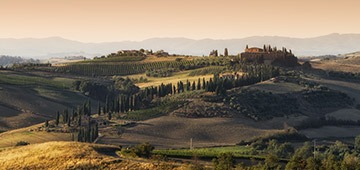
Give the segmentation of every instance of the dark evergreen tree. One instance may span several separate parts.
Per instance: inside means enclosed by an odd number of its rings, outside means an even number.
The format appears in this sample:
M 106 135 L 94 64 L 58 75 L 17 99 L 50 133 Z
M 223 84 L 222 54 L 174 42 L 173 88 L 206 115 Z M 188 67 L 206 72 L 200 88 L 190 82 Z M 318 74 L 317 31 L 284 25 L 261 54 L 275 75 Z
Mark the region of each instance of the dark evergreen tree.
M 45 127 L 48 127 L 49 125 L 48 120 L 46 120 L 45 125 Z
M 189 91 L 190 91 L 190 86 L 191 86 L 189 81 L 187 79 L 186 86 L 186 90 Z
M 91 114 L 91 101 L 92 100 L 88 99 L 87 106 L 88 116 L 92 115 Z
M 76 116 L 76 113 L 74 108 L 72 108 L 71 120 L 74 121 Z
M 111 112 L 108 112 L 108 120 L 111 120 L 112 117 Z
M 202 89 L 205 89 L 206 87 L 206 82 L 204 77 L 203 80 Z
M 184 85 L 182 81 L 180 81 L 180 86 L 181 92 L 184 92 Z
M 98 115 L 101 115 L 101 110 L 100 101 L 98 101 L 97 112 Z
M 192 88 L 192 90 L 195 90 L 196 88 L 195 81 L 193 81 Z
M 105 107 L 105 112 L 103 113 L 108 113 L 109 111 L 109 104 L 110 106 L 109 102 L 109 98 L 110 97 L 106 96 Z
M 60 117 L 60 115 L 59 110 L 56 114 L 56 118 L 55 122 L 56 126 L 58 126 Z
M 67 126 L 70 127 L 71 123 L 71 119 L 69 117 L 67 120 Z
M 200 78 L 198 78 L 197 89 L 198 90 L 202 89 L 201 88 L 201 83 Z
M 228 57 L 226 56 L 228 56 L 228 49 L 226 47 L 224 51 L 224 56 Z
M 78 115 L 77 126 L 80 127 L 81 127 L 81 121 L 82 123 L 81 116 L 82 115 Z

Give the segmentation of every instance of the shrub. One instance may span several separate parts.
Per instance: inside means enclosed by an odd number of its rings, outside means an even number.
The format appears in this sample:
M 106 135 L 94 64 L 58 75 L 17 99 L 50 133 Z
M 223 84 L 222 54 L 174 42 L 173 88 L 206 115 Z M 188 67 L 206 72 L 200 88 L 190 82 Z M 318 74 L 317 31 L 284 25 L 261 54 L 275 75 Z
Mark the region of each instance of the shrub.
M 154 147 L 148 143 L 146 142 L 139 145 L 138 145 L 129 149 L 122 149 L 121 152 L 122 154 L 127 155 L 133 157 L 139 157 L 150 158 L 151 154 L 154 149 Z
M 217 170 L 228 170 L 234 168 L 235 163 L 235 159 L 234 161 L 232 153 L 228 153 L 230 152 L 226 153 L 221 153 L 216 157 L 218 158 L 214 158 L 212 161 L 214 165 L 214 169 Z
M 29 143 L 24 141 L 20 141 L 18 142 L 17 142 L 15 146 L 23 146 L 31 144 Z

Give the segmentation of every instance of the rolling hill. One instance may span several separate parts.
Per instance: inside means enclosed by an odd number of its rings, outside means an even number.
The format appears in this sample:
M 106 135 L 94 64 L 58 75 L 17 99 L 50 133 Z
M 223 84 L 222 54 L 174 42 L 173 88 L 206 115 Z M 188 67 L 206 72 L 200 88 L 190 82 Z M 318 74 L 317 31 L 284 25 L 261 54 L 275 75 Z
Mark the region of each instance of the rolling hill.
M 5 131 L 28 126 L 43 122 L 46 120 L 54 119 L 56 111 L 61 111 L 67 108 L 71 108 L 81 104 L 89 98 L 77 92 L 74 92 L 68 89 L 74 80 L 73 79 L 54 77 L 47 77 L 26 73 L 22 73 L 10 71 L 0 71 L 0 131 Z
M 0 39 L 0 55 L 7 55 L 29 57 L 33 57 L 39 59 L 54 57 L 75 56 L 85 56 L 90 57 L 103 55 L 123 49 L 141 49 L 139 48 L 158 50 L 162 49 L 171 53 L 180 54 L 198 55 L 196 56 L 208 55 L 211 50 L 218 49 L 222 54 L 223 48 L 228 48 L 231 55 L 232 54 L 237 54 L 243 51 L 246 45 L 262 47 L 265 44 L 270 44 L 274 46 L 285 47 L 293 50 L 294 54 L 298 56 L 302 56 L 333 55 L 349 53 L 360 49 L 360 34 L 330 34 L 330 35 L 308 38 L 295 38 L 272 36 L 257 36 L 238 39 L 219 40 L 209 39 L 196 40 L 183 38 L 155 38 L 137 42 L 135 41 L 110 42 L 100 43 L 85 43 L 64 39 L 59 37 L 55 37 L 38 39 L 33 38 L 21 39 Z

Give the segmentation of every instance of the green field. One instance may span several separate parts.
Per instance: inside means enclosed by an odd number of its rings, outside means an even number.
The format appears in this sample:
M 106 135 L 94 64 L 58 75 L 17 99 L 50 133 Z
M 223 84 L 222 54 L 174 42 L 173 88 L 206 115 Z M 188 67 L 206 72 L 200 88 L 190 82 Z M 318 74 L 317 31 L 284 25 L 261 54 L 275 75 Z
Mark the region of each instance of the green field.
M 128 76 L 124 76 L 123 78 L 127 78 L 126 77 L 138 79 L 141 77 L 145 78 L 149 81 L 141 83 L 139 83 L 135 84 L 141 88 L 142 88 L 161 85 L 161 83 L 165 84 L 169 84 L 170 83 L 175 84 L 181 81 L 185 83 L 186 83 L 187 80 L 192 83 L 194 80 L 197 84 L 198 79 L 200 78 L 202 82 L 202 79 L 205 78 L 207 82 L 210 78 L 213 78 L 213 74 L 200 75 L 194 76 L 192 76 L 188 75 L 192 72 L 191 70 L 186 70 L 188 71 L 174 72 L 172 76 L 168 77 L 149 77 L 144 74 L 137 74 Z M 194 71 L 199 70 L 198 68 L 192 71 Z
M 124 118 L 126 119 L 139 121 L 140 120 L 144 120 L 153 117 L 163 114 L 169 113 L 172 109 L 176 108 L 177 106 L 182 104 L 182 102 L 180 101 L 171 101 L 164 104 L 160 104 L 162 105 L 152 108 L 146 109 L 133 111 L 126 113 L 125 117 Z
M 90 60 L 80 62 L 82 63 L 87 63 L 104 62 L 132 62 L 144 60 L 146 58 L 143 56 L 116 56 L 118 57 L 102 58 Z
M 207 67 L 196 69 L 190 72 L 189 75 L 189 76 L 206 75 L 220 73 L 226 71 L 226 67 L 224 66 L 210 66 L 208 67 Z
M 171 157 L 192 157 L 195 155 L 199 157 L 208 158 L 214 158 L 218 156 L 221 153 L 231 152 L 233 154 L 234 158 L 238 158 L 251 159 L 251 158 L 258 159 L 265 159 L 265 157 L 264 156 L 252 155 L 249 154 L 250 150 L 251 150 L 250 147 L 240 146 L 226 146 L 222 147 L 216 147 L 192 149 L 166 150 L 154 150 L 153 153 L 158 154 L 165 155 Z
M 59 88 L 70 88 L 74 80 L 66 78 L 48 78 L 33 76 L 22 75 L 7 73 L 9 72 L 0 72 L 0 83 L 12 84 L 17 85 L 32 85 L 47 86 Z

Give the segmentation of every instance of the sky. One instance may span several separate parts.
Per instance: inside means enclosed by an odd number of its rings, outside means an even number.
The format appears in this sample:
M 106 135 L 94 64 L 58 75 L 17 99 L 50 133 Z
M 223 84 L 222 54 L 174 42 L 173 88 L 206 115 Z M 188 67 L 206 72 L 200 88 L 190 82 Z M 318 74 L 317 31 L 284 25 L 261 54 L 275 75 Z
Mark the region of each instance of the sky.
M 0 0 L 0 38 L 42 38 L 55 36 L 85 42 L 106 42 L 130 40 L 137 41 L 158 37 L 182 37 L 194 39 L 202 39 L 206 38 L 217 39 L 225 39 L 242 38 L 252 36 L 284 36 L 301 38 L 319 36 L 334 33 L 360 33 L 359 10 L 360 0 Z

